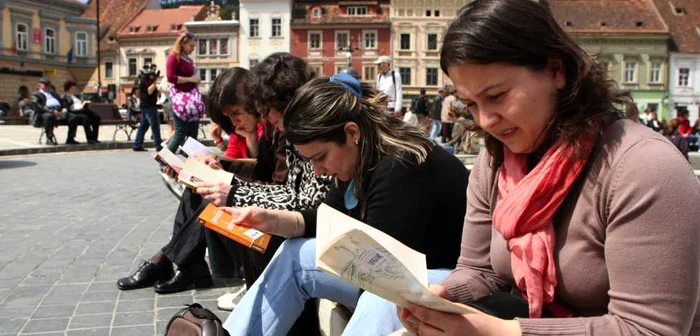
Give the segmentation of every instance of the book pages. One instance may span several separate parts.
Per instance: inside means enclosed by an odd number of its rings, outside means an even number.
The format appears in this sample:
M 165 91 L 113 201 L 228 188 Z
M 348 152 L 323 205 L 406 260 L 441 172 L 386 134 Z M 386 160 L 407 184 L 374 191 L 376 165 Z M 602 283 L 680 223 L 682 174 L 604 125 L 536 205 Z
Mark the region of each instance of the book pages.
M 221 183 L 230 184 L 233 179 L 234 175 L 223 170 L 215 170 L 204 164 L 193 159 L 187 159 L 183 167 L 178 176 L 178 180 L 181 181 L 185 180 L 193 183 L 196 182 Z
M 432 293 L 425 284 L 420 282 L 404 264 L 402 254 L 394 254 L 367 233 L 367 232 L 357 229 L 353 229 L 337 237 L 323 249 L 317 261 L 317 267 L 325 271 L 335 275 L 352 284 L 386 299 L 402 307 L 407 307 L 409 302 L 443 312 L 459 314 L 466 314 L 476 312 L 466 306 L 449 301 Z M 427 269 L 423 268 L 422 272 L 427 278 Z
M 417 334 L 409 332 L 404 328 L 401 329 L 390 334 L 387 336 L 418 336 Z
M 189 157 L 194 155 L 197 153 L 208 155 L 217 155 L 213 151 L 195 139 L 190 137 L 188 137 L 185 142 L 181 147 L 180 145 L 180 150 L 185 153 Z
M 340 236 L 354 229 L 365 232 L 372 237 L 394 255 L 400 255 L 406 268 L 424 287 L 428 287 L 427 272 L 427 268 L 425 255 L 414 250 L 408 247 L 387 234 L 377 229 L 359 221 L 325 204 L 321 204 L 317 212 L 316 257 L 317 262 L 326 247 Z
M 170 151 L 168 147 L 164 147 L 155 155 L 154 159 L 162 164 L 167 165 L 179 171 L 184 167 L 185 163 L 183 159 Z

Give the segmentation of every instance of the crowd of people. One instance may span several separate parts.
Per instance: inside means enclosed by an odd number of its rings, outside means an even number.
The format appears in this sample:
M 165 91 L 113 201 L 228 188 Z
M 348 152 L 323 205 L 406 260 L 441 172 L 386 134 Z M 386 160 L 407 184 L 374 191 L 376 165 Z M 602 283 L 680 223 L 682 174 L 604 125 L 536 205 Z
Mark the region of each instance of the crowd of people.
M 700 185 L 690 166 L 668 138 L 628 117 L 638 113 L 629 93 L 618 90 L 607 78 L 606 68 L 586 53 L 559 27 L 549 11 L 536 2 L 516 0 L 477 0 L 466 5 L 444 33 L 440 67 L 453 83 L 431 101 L 422 94 L 412 105 L 419 121 L 404 122 L 396 103 L 400 92 L 384 92 L 397 77 L 383 57 L 376 89 L 347 74 L 316 76 L 304 60 L 284 52 L 270 55 L 253 69 L 232 68 L 218 75 L 204 102 L 214 124 L 217 144 L 231 157 L 258 159 L 253 178 L 234 177 L 230 183 L 200 183 L 184 192 L 174 219 L 172 239 L 132 274 L 116 282 L 121 290 L 151 287 L 160 294 L 212 286 L 212 277 L 244 277 L 247 291 L 237 304 L 225 304 L 233 310 L 223 326 L 232 335 L 317 334 L 318 322 L 312 299 L 327 298 L 354 310 L 343 335 L 386 335 L 403 328 L 420 335 L 695 335 L 700 333 Z M 407 246 L 426 255 L 431 292 L 448 300 L 477 307 L 483 314 L 454 315 L 413 304 L 403 308 L 315 268 L 317 208 L 323 203 L 390 235 Z M 199 224 L 196 219 L 206 204 L 213 204 L 236 216 L 235 220 L 275 236 L 264 255 L 253 251 Z M 471 172 L 451 153 L 458 147 L 474 148 L 473 135 L 483 138 L 483 147 Z M 226 160 L 206 155 L 191 157 L 215 169 L 226 169 Z M 190 71 L 183 72 L 168 81 L 183 84 Z M 164 166 L 163 172 L 175 178 L 176 171 Z M 678 120 L 676 131 L 682 134 L 684 121 Z M 441 145 L 433 142 L 443 129 Z

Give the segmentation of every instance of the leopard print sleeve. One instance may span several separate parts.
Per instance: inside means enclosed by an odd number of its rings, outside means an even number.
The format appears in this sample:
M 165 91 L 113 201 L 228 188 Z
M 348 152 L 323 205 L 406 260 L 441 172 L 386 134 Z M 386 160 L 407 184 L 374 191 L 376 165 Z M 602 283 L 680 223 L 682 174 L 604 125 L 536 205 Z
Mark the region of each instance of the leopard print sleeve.
M 287 149 L 287 164 L 289 168 L 287 183 L 279 185 L 266 184 L 237 180 L 238 185 L 232 189 L 233 195 L 229 195 L 228 206 L 234 207 L 257 206 L 268 209 L 297 211 L 316 208 L 322 203 L 332 183 L 332 179 L 327 176 L 316 177 L 310 162 L 290 146 Z

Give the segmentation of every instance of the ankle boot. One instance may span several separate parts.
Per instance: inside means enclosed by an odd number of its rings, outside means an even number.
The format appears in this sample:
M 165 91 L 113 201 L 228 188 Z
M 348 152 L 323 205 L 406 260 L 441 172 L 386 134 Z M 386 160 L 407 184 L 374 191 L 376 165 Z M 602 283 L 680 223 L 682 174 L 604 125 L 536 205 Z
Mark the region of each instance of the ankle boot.
M 149 287 L 153 286 L 156 282 L 169 279 L 173 276 L 173 265 L 169 262 L 164 262 L 157 264 L 150 261 L 143 261 L 135 273 L 127 277 L 119 279 L 117 282 L 117 287 L 122 290 L 129 290 Z
M 157 282 L 154 286 L 155 292 L 161 294 L 175 293 L 191 289 L 208 288 L 213 286 L 213 282 L 212 277 L 206 262 L 202 262 L 191 266 L 180 267 L 172 278 L 166 281 Z

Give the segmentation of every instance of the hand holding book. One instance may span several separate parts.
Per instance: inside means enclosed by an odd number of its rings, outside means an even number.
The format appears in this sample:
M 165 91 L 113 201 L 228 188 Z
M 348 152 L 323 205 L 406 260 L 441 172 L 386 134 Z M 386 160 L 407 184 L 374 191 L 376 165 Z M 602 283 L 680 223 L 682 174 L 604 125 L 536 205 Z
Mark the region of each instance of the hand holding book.
M 199 182 L 194 184 L 195 188 L 194 190 L 197 194 L 201 195 L 204 199 L 217 206 L 225 206 L 227 199 L 232 187 L 230 184 L 219 182 Z

